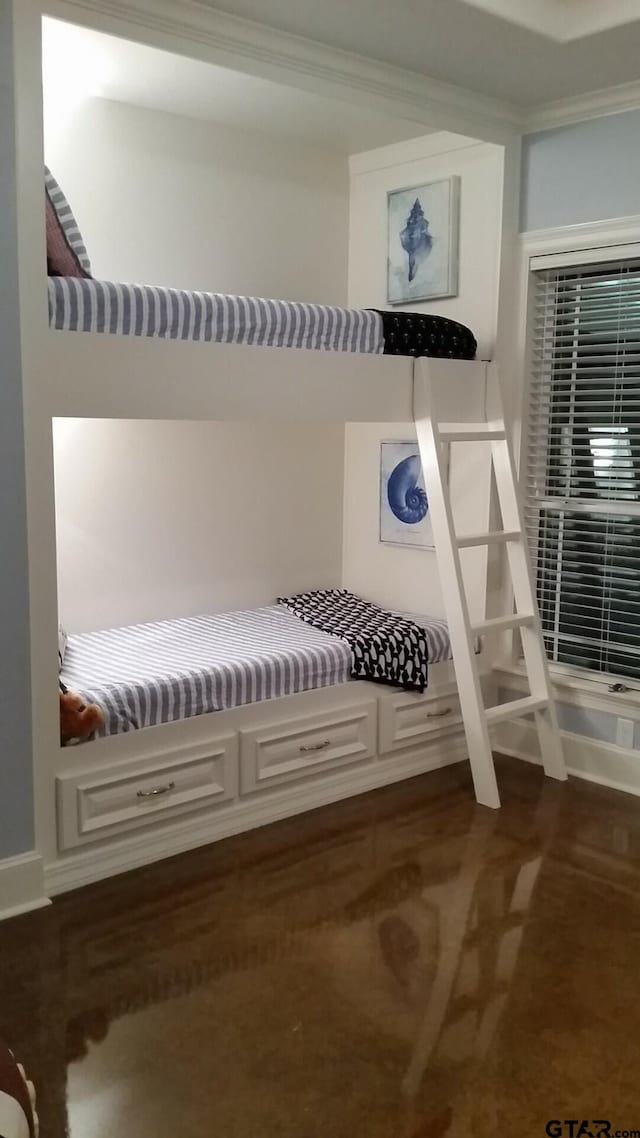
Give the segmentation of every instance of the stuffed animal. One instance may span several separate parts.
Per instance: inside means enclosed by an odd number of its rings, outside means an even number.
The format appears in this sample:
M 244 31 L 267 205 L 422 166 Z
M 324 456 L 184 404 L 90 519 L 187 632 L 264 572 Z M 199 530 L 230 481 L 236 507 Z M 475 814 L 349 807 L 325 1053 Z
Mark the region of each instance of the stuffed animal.
M 95 704 L 85 704 L 81 697 L 74 693 L 69 691 L 61 683 L 59 696 L 60 716 L 60 737 L 61 745 L 65 746 L 72 741 L 79 741 L 89 737 L 104 724 L 104 715 L 101 709 Z

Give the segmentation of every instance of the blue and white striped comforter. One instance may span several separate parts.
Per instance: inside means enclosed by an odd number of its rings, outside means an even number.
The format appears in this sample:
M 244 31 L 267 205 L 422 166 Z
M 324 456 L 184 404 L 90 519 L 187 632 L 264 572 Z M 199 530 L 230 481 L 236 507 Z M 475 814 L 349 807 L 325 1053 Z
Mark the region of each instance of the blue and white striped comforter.
M 196 341 L 379 354 L 384 350 L 383 319 L 377 312 L 278 300 L 184 291 L 144 285 L 115 283 L 82 278 L 48 277 L 50 326 L 56 329 Z
M 350 675 L 351 655 L 348 647 L 337 639 L 310 628 L 276 605 L 257 609 L 149 623 L 68 637 L 61 676 L 63 683 L 80 694 L 86 702 L 95 702 L 105 711 L 106 725 L 100 733 L 109 735 L 300 692 L 346 682 Z
M 100 734 L 110 735 L 308 690 L 348 682 L 353 661 L 347 643 L 311 627 L 277 604 L 257 609 L 144 624 L 68 637 L 60 679 L 86 701 L 101 705 L 107 721 Z M 411 615 L 426 630 L 431 664 L 451 658 L 446 621 Z

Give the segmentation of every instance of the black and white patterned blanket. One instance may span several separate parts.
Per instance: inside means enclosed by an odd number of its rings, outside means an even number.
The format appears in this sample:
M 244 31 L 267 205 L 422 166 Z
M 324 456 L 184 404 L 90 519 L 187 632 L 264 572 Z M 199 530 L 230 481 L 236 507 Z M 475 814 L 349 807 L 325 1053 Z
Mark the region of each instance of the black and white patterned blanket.
M 340 638 L 348 644 L 352 653 L 352 677 L 388 684 L 422 692 L 427 685 L 429 650 L 426 630 L 410 621 L 383 609 L 345 590 L 327 589 L 301 593 L 277 600 L 300 619 L 320 630 Z

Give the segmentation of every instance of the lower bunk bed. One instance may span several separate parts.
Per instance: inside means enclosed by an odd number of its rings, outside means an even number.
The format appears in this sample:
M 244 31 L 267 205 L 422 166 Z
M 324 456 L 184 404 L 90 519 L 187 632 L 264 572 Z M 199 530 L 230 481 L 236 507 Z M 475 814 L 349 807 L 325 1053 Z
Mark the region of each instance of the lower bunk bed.
M 77 692 L 85 703 L 94 703 L 101 709 L 106 723 L 96 734 L 109 736 L 290 695 L 345 683 L 352 677 L 387 682 L 386 675 L 376 676 L 370 660 L 359 667 L 352 648 L 345 638 L 313 626 L 280 603 L 249 610 L 209 614 L 106 630 L 68 637 L 60 677 L 64 686 Z M 452 658 L 447 623 L 442 619 L 403 613 L 390 613 L 396 628 L 417 627 L 423 632 L 428 666 Z M 342 591 L 327 591 L 345 602 L 346 620 L 353 627 L 360 613 L 376 609 Z M 360 644 L 367 645 L 376 634 L 380 652 L 389 656 L 392 646 L 388 632 L 375 630 L 360 632 Z M 427 685 L 418 681 L 397 686 L 419 690 Z M 335 599 L 331 594 L 325 603 L 335 612 Z
M 86 744 L 58 749 L 55 770 L 57 829 L 55 854 L 46 863 L 47 892 L 53 894 L 464 759 L 466 747 L 446 624 L 440 619 L 413 618 L 425 636 L 429 657 L 428 687 L 418 690 L 353 677 L 355 661 L 350 646 L 337 637 L 311 626 L 280 604 L 255 610 L 156 623 L 75 636 L 68 638 L 61 676 L 66 685 L 99 702 L 106 715 L 101 736 Z M 401 628 L 408 614 L 393 614 Z

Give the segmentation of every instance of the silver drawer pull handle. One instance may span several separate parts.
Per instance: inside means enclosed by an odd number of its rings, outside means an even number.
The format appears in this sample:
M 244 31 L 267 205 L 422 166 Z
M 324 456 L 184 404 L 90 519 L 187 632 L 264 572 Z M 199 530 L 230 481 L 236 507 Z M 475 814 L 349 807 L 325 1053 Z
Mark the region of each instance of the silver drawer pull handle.
M 427 719 L 436 718 L 440 718 L 445 717 L 451 714 L 453 710 L 452 707 L 447 707 L 442 710 L 427 713 L 426 717 Z
M 140 799 L 145 799 L 157 797 L 165 794 L 175 789 L 175 782 L 171 780 L 168 784 L 146 790 L 141 790 L 137 791 L 137 797 Z
M 331 745 L 330 740 L 326 740 L 316 744 L 308 745 L 304 745 L 300 747 L 300 753 L 304 753 L 315 752 L 323 750 L 327 748 Z

